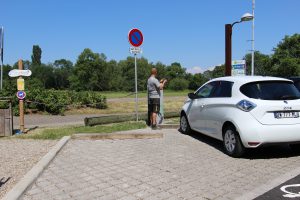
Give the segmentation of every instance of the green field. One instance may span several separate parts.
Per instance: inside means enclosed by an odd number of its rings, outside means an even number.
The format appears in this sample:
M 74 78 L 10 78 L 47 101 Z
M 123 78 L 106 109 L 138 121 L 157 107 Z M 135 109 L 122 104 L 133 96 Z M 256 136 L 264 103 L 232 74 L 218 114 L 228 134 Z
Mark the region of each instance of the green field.
M 79 108 L 67 110 L 65 113 L 66 115 L 71 114 L 126 114 L 135 112 L 135 95 L 133 94 L 129 95 L 130 93 L 122 91 L 123 92 L 101 92 L 102 95 L 106 96 L 107 100 L 107 104 L 108 108 L 106 109 L 97 109 L 88 107 L 84 108 Z M 181 91 L 175 91 L 166 90 L 164 93 L 164 108 L 165 112 L 176 112 L 180 111 L 181 107 L 182 107 L 184 102 L 187 97 L 187 94 L 192 91 L 187 90 Z M 138 105 L 139 112 L 146 112 L 148 107 L 146 99 L 147 95 L 146 90 L 138 93 L 139 100 Z
M 105 92 L 101 92 L 107 99 L 116 98 L 123 98 L 127 97 L 130 98 L 134 98 L 135 96 L 134 92 L 126 92 L 122 91 L 118 92 L 112 92 L 109 91 Z M 168 90 L 164 90 L 164 96 L 169 97 L 177 96 L 178 97 L 187 96 L 188 93 L 193 91 L 188 90 L 178 91 Z M 138 91 L 138 97 L 140 98 L 147 97 L 147 91 Z

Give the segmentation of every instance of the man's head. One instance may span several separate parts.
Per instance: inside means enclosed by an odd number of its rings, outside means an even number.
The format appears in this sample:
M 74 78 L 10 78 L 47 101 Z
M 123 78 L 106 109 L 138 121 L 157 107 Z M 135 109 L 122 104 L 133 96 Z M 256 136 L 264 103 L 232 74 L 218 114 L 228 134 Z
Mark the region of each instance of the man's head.
M 156 68 L 152 68 L 151 71 L 151 75 L 152 75 L 156 76 L 157 74 L 157 69 Z

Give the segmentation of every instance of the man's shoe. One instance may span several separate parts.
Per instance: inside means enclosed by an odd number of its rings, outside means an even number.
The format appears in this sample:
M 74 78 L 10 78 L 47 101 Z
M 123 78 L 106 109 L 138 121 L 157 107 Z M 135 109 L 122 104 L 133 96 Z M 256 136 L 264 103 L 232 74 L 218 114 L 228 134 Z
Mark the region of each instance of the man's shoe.
M 151 128 L 153 129 L 151 130 L 160 130 L 162 128 L 158 127 L 155 123 L 154 126 L 153 124 Z
M 156 124 L 152 124 L 151 126 L 152 130 L 157 130 L 157 125 Z

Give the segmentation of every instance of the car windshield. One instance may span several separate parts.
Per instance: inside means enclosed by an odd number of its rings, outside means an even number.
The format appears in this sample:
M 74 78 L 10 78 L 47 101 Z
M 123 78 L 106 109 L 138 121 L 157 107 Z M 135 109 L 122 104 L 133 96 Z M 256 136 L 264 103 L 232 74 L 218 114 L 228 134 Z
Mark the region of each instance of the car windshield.
M 286 81 L 261 81 L 259 82 L 254 82 L 248 83 L 242 86 L 241 85 L 240 91 L 245 95 L 250 98 L 265 100 L 291 100 L 300 99 L 300 93 L 296 88 L 292 82 Z

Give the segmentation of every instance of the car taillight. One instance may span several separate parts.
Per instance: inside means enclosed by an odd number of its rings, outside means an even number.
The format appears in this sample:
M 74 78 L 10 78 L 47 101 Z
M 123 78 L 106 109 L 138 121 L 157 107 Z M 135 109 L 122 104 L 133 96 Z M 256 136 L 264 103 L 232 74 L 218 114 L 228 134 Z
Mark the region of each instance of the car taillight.
M 250 111 L 256 107 L 256 104 L 253 103 L 247 100 L 242 100 L 236 104 L 237 107 L 242 110 L 246 112 L 249 112 Z

